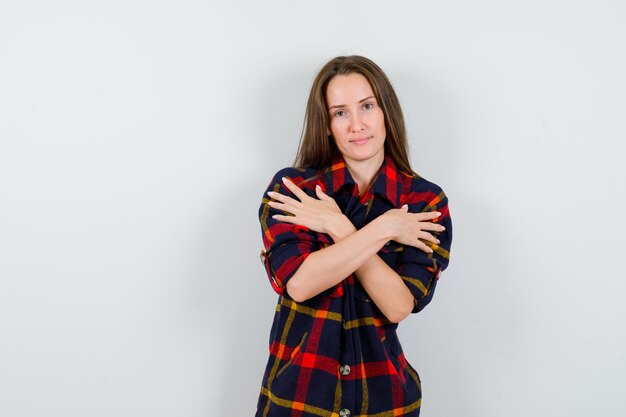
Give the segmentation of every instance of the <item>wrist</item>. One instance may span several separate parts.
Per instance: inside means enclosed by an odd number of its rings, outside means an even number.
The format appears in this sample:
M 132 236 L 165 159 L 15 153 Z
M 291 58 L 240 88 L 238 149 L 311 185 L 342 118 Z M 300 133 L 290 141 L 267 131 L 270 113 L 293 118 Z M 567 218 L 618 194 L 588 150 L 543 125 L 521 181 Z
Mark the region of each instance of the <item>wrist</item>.
M 349 219 L 345 215 L 341 214 L 341 215 L 334 218 L 332 222 L 329 223 L 328 228 L 328 233 L 331 237 L 335 243 L 343 239 L 353 233 L 357 230 Z
M 379 235 L 387 241 L 391 240 L 395 240 L 397 238 L 393 232 L 393 228 L 389 221 L 389 217 L 384 214 L 378 217 L 371 222 L 375 223 L 377 227 Z

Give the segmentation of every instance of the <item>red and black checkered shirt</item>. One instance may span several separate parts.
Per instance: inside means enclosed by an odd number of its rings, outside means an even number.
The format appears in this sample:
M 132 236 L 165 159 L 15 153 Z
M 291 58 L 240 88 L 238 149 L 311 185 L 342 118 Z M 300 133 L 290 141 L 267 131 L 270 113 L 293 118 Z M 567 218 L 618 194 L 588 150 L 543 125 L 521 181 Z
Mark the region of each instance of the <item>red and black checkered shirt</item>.
M 421 311 L 432 299 L 440 272 L 448 266 L 452 234 L 452 227 L 447 197 L 439 186 L 419 176 L 415 177 L 399 171 L 391 157 L 387 154 L 371 187 L 361 196 L 340 154 L 328 168 L 320 170 L 286 167 L 277 172 L 264 194 L 259 210 L 264 248 L 260 253 L 272 287 L 279 295 L 269 339 L 269 357 L 264 374 L 255 417 L 363 416 L 374 417 L 419 416 L 422 393 L 420 376 L 406 359 L 396 333 L 398 324 L 390 322 L 371 300 L 354 273 L 336 285 L 303 302 L 295 302 L 285 289 L 287 282 L 310 253 L 334 243 L 328 234 L 314 232 L 305 227 L 273 219 L 272 214 L 287 214 L 266 204 L 271 200 L 266 191 L 273 191 L 295 197 L 284 185 L 281 178 L 286 176 L 309 195 L 316 198 L 315 185 L 319 184 L 326 193 L 334 198 L 342 211 L 358 230 L 388 210 L 408 204 L 410 212 L 438 211 L 442 213 L 435 221 L 445 226 L 444 232 L 432 232 L 440 241 L 439 245 L 423 241 L 435 251 L 430 255 L 417 248 L 390 241 L 380 248 L 377 255 L 399 274 L 417 299 L 412 314 Z

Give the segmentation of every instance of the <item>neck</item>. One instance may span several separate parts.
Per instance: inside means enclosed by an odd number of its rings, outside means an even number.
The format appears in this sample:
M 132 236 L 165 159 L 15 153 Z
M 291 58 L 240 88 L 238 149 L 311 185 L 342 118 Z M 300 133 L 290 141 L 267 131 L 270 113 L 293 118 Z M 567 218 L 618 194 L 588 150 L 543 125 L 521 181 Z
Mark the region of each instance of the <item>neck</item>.
M 384 152 L 380 152 L 379 154 L 372 158 L 360 161 L 347 158 L 344 158 L 348 170 L 358 185 L 359 195 L 363 195 L 369 188 L 372 184 L 374 177 L 382 165 L 384 158 Z

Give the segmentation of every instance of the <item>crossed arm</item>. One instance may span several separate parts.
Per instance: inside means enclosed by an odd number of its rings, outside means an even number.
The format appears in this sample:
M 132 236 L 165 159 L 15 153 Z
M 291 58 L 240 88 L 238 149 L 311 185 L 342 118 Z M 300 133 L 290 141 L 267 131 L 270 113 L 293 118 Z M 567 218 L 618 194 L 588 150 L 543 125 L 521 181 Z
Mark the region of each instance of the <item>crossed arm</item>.
M 347 275 L 354 272 L 361 284 L 372 300 L 386 317 L 392 322 L 399 322 L 408 316 L 413 308 L 415 301 L 414 297 L 400 276 L 376 254 L 386 242 L 393 238 L 386 228 L 382 217 L 377 218 L 358 231 L 346 217 L 346 223 L 341 225 L 337 230 L 329 233 L 336 243 L 313 253 L 305 260 L 291 280 L 287 284 L 287 290 L 292 297 L 307 299 L 343 280 Z M 325 273 L 319 274 L 320 269 Z
M 335 285 L 354 272 L 361 284 L 372 300 L 389 320 L 398 323 L 409 315 L 415 304 L 415 298 L 399 274 L 386 264 L 377 254 L 380 249 L 387 241 L 392 240 L 418 247 L 426 252 L 433 252 L 430 248 L 416 238 L 421 238 L 438 243 L 438 240 L 424 230 L 441 231 L 443 226 L 427 221 L 438 216 L 438 212 L 420 213 L 408 213 L 404 208 L 390 210 L 358 230 L 341 211 L 334 200 L 320 189 L 316 191 L 319 199 L 310 197 L 287 179 L 284 183 L 301 201 L 276 193 L 269 196 L 283 203 L 269 202 L 271 206 L 294 214 L 293 216 L 275 215 L 275 219 L 305 226 L 312 230 L 329 234 L 335 243 L 312 253 L 305 259 L 286 285 L 287 292 L 296 302 L 304 301 Z

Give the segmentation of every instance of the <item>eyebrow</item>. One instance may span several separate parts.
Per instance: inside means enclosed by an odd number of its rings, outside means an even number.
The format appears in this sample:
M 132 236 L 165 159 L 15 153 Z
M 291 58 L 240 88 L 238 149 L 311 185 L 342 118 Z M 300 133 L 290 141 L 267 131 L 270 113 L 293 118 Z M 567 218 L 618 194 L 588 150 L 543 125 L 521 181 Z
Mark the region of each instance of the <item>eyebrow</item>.
M 336 107 L 343 107 L 347 106 L 344 104 L 340 104 L 342 105 L 338 105 L 330 106 L 328 110 L 330 110 Z M 360 103 L 369 99 L 374 98 L 376 98 L 373 96 L 369 96 L 365 98 L 360 100 L 359 103 Z

